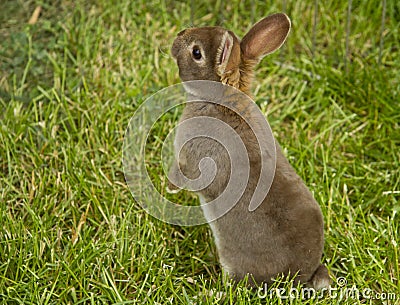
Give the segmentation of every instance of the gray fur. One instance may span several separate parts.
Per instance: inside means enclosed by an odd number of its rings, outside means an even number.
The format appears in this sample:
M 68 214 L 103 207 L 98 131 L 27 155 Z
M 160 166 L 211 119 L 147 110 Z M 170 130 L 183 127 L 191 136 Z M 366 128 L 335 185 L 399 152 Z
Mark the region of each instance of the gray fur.
M 248 274 L 251 285 L 269 283 L 278 275 L 297 275 L 295 280 L 318 289 L 328 286 L 330 281 L 327 269 L 320 262 L 324 247 L 323 217 L 319 206 L 308 189 L 284 156 L 280 147 L 276 143 L 276 169 L 272 185 L 262 204 L 255 211 L 249 212 L 248 207 L 260 173 L 260 152 L 254 134 L 249 127 L 238 115 L 222 106 L 203 102 L 190 103 L 185 107 L 181 120 L 201 116 L 207 116 L 219 119 L 233 127 L 245 144 L 248 153 L 250 165 L 250 178 L 244 193 L 237 204 L 222 217 L 210 223 L 223 270 L 234 280 L 240 280 Z M 242 42 L 231 32 L 219 27 L 191 28 L 179 33 L 172 47 L 172 53 L 178 64 L 180 75 L 183 81 L 200 79 L 218 81 L 228 84 L 250 95 L 249 88 L 254 67 L 263 56 L 276 50 L 283 44 L 290 30 L 290 21 L 285 14 L 275 14 L 260 21 L 245 35 Z M 181 150 L 178 161 L 181 171 L 189 178 L 194 179 L 200 175 L 198 164 L 203 157 L 210 157 L 215 161 L 218 171 L 214 181 L 206 188 L 198 192 L 202 201 L 208 202 L 220 196 L 230 177 L 230 159 L 223 147 L 211 139 L 198 139 L 192 141 Z M 192 58 L 192 49 L 194 45 L 199 46 L 204 54 L 201 62 Z M 237 100 L 235 106 L 239 113 L 246 112 L 248 102 L 244 100 Z M 229 56 L 224 63 L 219 62 L 221 48 L 229 48 Z M 203 210 L 207 219 L 211 219 L 214 211 L 210 208 Z M 180 142 L 180 134 L 192 130 L 178 130 L 175 142 Z M 251 112 L 246 114 L 250 120 L 256 120 Z M 170 172 L 171 177 L 177 169 L 176 164 Z M 171 190 L 177 187 L 170 183 Z

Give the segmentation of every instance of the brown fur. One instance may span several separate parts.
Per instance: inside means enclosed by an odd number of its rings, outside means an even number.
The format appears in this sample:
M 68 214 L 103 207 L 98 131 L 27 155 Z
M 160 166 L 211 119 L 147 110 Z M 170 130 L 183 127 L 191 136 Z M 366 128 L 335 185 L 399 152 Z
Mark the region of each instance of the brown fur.
M 248 274 L 255 280 L 250 285 L 268 283 L 279 274 L 292 275 L 298 274 L 295 280 L 319 288 L 329 286 L 329 276 L 327 270 L 320 262 L 323 250 L 323 218 L 319 206 L 308 189 L 284 156 L 278 144 L 276 148 L 276 170 L 272 185 L 264 201 L 255 211 L 249 212 L 248 207 L 260 174 L 260 153 L 255 136 L 245 121 L 232 111 L 222 106 L 204 102 L 197 102 L 186 105 L 181 120 L 200 116 L 207 116 L 216 118 L 232 126 L 245 144 L 250 162 L 250 177 L 245 192 L 236 205 L 224 216 L 210 223 L 223 269 L 232 279 L 239 280 Z M 263 56 L 276 50 L 283 44 L 290 30 L 290 21 L 285 14 L 275 14 L 260 21 L 249 31 L 241 41 L 231 32 L 219 27 L 190 28 L 179 33 L 172 47 L 172 53 L 178 64 L 180 76 L 183 81 L 196 80 L 208 80 L 221 82 L 232 86 L 249 95 L 254 68 Z M 207 156 L 215 161 L 218 171 L 214 181 L 206 188 L 198 192 L 205 202 L 211 201 L 220 195 L 229 180 L 230 166 L 229 156 L 222 146 L 210 139 L 196 138 L 182 148 L 178 163 L 185 176 L 195 179 L 200 173 L 198 167 L 200 160 Z M 256 117 L 249 109 L 246 99 L 237 100 L 233 99 L 230 103 L 249 120 L 257 125 Z M 182 133 L 197 132 L 194 127 L 177 131 L 176 142 L 179 143 Z M 194 47 L 201 49 L 202 59 L 194 60 L 192 52 Z M 216 212 L 211 209 L 204 210 L 206 218 Z M 221 61 L 222 54 L 229 54 L 229 58 Z M 174 175 L 175 165 L 169 175 Z

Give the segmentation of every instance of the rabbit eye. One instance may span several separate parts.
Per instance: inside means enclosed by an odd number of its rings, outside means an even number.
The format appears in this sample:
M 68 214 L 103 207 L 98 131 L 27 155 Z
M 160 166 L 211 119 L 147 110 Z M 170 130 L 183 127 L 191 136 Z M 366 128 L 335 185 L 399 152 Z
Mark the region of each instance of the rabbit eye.
M 202 55 L 200 49 L 198 47 L 194 47 L 192 51 L 193 58 L 196 60 L 200 60 L 202 57 Z

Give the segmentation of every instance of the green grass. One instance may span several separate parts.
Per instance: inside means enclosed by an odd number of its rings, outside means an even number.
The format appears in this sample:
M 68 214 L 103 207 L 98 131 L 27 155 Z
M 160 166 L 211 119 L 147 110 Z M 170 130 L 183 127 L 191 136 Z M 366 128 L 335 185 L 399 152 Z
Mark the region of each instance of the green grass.
M 288 158 L 315 195 L 324 213 L 326 238 L 324 259 L 334 279 L 345 277 L 348 287 L 368 288 L 377 293 L 396 293 L 398 299 L 386 304 L 398 304 L 400 297 L 399 236 L 400 204 L 400 62 L 399 3 L 388 0 L 383 46 L 380 51 L 381 4 L 373 1 L 353 1 L 349 39 L 349 53 L 345 65 L 347 1 L 320 1 L 315 44 L 313 48 L 313 25 L 314 1 L 254 2 L 252 11 L 248 2 L 192 2 L 192 7 L 184 2 L 134 1 L 9 1 L 2 1 L 0 12 L 0 280 L 0 304 L 221 304 L 217 295 L 209 296 L 209 290 L 226 292 L 225 302 L 239 304 L 266 304 L 266 300 L 241 285 L 236 290 L 223 283 L 210 230 L 207 226 L 181 227 L 165 224 L 148 215 L 133 199 L 125 183 L 122 165 L 122 150 L 124 131 L 137 106 L 153 93 L 179 81 L 177 68 L 169 53 L 169 47 L 179 30 L 192 25 L 224 25 L 242 36 L 253 22 L 272 12 L 281 11 L 283 2 L 293 22 L 293 29 L 284 49 L 261 62 L 254 86 L 255 100 L 267 116 L 276 137 L 284 148 Z M 381 302 L 365 298 L 343 300 L 326 298 L 316 300 L 293 299 L 292 304 L 377 304 Z M 27 25 L 28 21 L 37 4 L 43 7 L 37 24 Z M 164 136 L 174 123 L 166 119 L 157 132 Z M 272 304 L 282 304 L 286 301 L 275 297 L 267 300 Z M 196 200 L 189 194 L 182 194 L 179 200 Z M 157 176 L 159 168 L 150 166 L 151 175 Z

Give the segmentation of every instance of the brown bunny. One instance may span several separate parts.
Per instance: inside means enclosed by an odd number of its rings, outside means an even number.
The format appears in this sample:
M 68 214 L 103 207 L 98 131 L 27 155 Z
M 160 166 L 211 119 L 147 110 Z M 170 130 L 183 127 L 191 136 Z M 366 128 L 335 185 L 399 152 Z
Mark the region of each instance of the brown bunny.
M 323 228 L 323 217 L 319 206 L 308 189 L 284 156 L 279 146 L 276 144 L 276 164 L 275 173 L 271 187 L 259 207 L 253 211 L 249 211 L 249 204 L 260 174 L 260 151 L 255 144 L 255 134 L 238 114 L 221 105 L 209 102 L 195 102 L 186 104 L 181 120 L 204 116 L 218 119 L 229 125 L 237 132 L 244 143 L 248 154 L 250 177 L 244 192 L 235 206 L 220 218 L 210 222 L 222 268 L 232 279 L 239 280 L 249 275 L 250 285 L 269 283 L 278 275 L 296 275 L 295 281 L 305 283 L 317 289 L 329 286 L 330 280 L 326 267 L 320 263 L 324 245 Z M 232 32 L 219 27 L 189 28 L 179 33 L 173 44 L 171 52 L 179 67 L 179 75 L 183 81 L 200 80 L 214 81 L 229 85 L 249 95 L 254 68 L 262 57 L 277 50 L 285 41 L 291 26 L 289 18 L 284 14 L 275 14 L 263 19 L 254 25 L 241 41 Z M 211 184 L 197 192 L 203 202 L 209 202 L 220 196 L 230 177 L 231 166 L 228 153 L 213 139 L 196 138 L 182 147 L 179 153 L 178 162 L 170 171 L 170 176 L 174 176 L 178 169 L 189 179 L 194 179 L 200 175 L 199 162 L 206 157 L 213 159 L 218 170 Z M 248 103 L 247 99 L 236 100 L 233 94 L 233 105 L 250 120 L 255 119 L 250 112 L 246 113 Z M 191 133 L 191 128 L 186 125 L 177 131 L 175 142 L 182 142 L 182 136 L 186 133 Z M 205 217 L 211 220 L 214 213 L 212 209 L 204 209 Z M 192 126 L 193 129 L 212 128 L 209 126 Z

